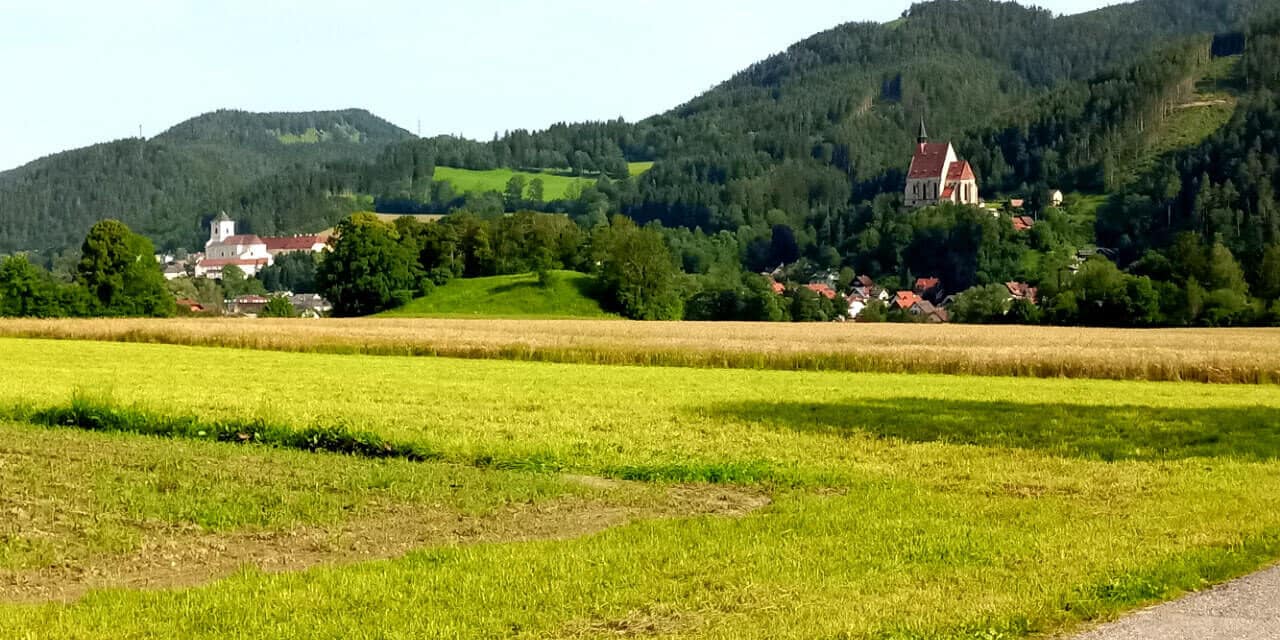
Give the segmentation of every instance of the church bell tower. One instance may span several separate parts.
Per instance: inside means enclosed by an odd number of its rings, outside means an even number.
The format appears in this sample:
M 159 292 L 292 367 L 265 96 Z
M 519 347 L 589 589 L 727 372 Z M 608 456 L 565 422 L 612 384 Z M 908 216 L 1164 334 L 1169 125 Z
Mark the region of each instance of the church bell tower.
M 221 212 L 218 216 L 213 219 L 210 224 L 210 238 L 206 246 L 224 241 L 227 238 L 235 235 L 235 222 L 229 218 L 225 212 Z

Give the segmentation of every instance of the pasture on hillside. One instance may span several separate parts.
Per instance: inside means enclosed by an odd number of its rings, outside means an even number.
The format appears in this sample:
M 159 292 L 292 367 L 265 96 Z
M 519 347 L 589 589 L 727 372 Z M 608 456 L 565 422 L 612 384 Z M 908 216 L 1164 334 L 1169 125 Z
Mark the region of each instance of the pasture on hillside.
M 0 495 L 0 510 L 38 514 L 4 533 L 4 540 L 46 549 L 0 558 L 0 637 L 257 637 L 287 632 L 298 637 L 445 637 L 598 638 L 632 634 L 685 638 L 1017 638 L 1063 630 L 1256 569 L 1280 556 L 1280 386 L 618 366 L 303 353 L 100 342 L 0 339 L 7 365 L 0 373 L 0 412 L 13 424 L 0 427 L 0 478 L 24 488 Z M 171 537 L 174 573 L 184 573 L 192 538 L 260 532 L 266 540 L 300 540 L 309 570 L 282 572 L 193 570 L 193 579 L 159 583 L 159 591 L 105 574 L 94 584 L 123 586 L 60 603 L 60 577 L 45 565 L 93 568 L 137 552 L 149 525 Z M 411 513 L 424 506 L 436 512 L 422 528 L 461 516 L 481 531 L 512 532 L 508 517 L 549 535 L 469 535 L 450 525 L 383 546 L 364 563 L 341 542 L 387 511 Z M 129 533 L 86 543 L 76 514 L 62 528 L 46 523 L 61 510 L 95 513 Z M 173 380 L 201 380 L 213 366 L 254 374 L 254 382 L 203 385 L 197 394 Z M 563 528 L 562 504 L 585 504 L 588 517 L 615 513 L 601 528 Z M 334 548 L 308 547 L 319 531 L 336 531 Z M 49 481 L 63 458 L 73 460 L 63 486 Z M 12 593 L 23 581 L 43 583 L 51 591 Z M 289 450 L 354 450 L 356 458 Z M 208 495 L 235 495 L 233 507 L 222 507 Z M 214 562 L 235 554 L 209 545 Z M 235 488 L 280 484 L 280 492 Z M 384 453 L 412 459 L 365 460 Z
M 545 173 L 522 172 L 509 169 L 477 170 L 460 169 L 449 167 L 435 167 L 434 180 L 449 182 L 458 193 L 486 192 L 491 191 L 503 193 L 512 177 L 518 175 L 524 178 L 527 184 L 536 178 L 542 180 L 544 187 L 544 201 L 550 201 L 568 198 L 574 190 L 595 184 L 596 179 L 592 177 L 578 177 L 549 172 Z

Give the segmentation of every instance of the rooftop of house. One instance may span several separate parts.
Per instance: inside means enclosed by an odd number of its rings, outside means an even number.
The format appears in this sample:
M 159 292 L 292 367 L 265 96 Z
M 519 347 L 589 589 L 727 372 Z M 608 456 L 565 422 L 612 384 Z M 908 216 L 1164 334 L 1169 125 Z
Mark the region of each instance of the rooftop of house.
M 921 298 L 913 291 L 899 291 L 896 295 L 894 302 L 900 309 L 907 310 L 911 308 L 917 303 L 921 301 Z
M 833 300 L 836 298 L 837 292 L 827 284 L 817 283 L 805 285 L 806 287 L 814 292 L 827 298 Z
M 1022 282 L 1007 282 L 1006 286 L 1013 297 L 1020 299 L 1025 299 L 1033 303 L 1037 302 L 1038 293 L 1038 289 Z

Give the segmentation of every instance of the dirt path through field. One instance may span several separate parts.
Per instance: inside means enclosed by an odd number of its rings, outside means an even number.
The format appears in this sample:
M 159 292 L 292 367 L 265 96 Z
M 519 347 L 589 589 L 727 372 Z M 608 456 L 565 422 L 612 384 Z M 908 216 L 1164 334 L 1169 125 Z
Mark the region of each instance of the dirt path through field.
M 189 530 L 163 530 L 149 536 L 141 549 L 128 555 L 107 557 L 75 566 L 58 566 L 35 571 L 0 572 L 0 603 L 72 602 L 95 588 L 165 589 L 194 586 L 231 575 L 248 566 L 271 572 L 297 571 L 321 565 L 337 565 L 398 557 L 416 549 L 482 543 L 567 539 L 601 532 L 610 528 L 642 520 L 704 516 L 741 517 L 770 503 L 766 495 L 729 487 L 700 485 L 670 487 L 662 498 L 645 506 L 611 505 L 598 499 L 571 498 L 535 505 L 514 505 L 484 517 L 461 516 L 455 513 L 401 505 L 385 507 L 370 516 L 325 527 L 306 527 L 284 533 L 212 534 Z M 597 488 L 623 483 L 599 478 L 573 477 L 575 481 Z

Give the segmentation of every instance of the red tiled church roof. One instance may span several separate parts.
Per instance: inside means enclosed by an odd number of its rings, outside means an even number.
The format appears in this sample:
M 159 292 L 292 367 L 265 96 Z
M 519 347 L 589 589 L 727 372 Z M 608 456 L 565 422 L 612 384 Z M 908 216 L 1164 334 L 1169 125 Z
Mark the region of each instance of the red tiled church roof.
M 961 161 L 952 164 L 948 172 L 947 181 L 959 181 L 976 180 L 976 175 L 972 169 L 972 166 L 966 161 Z
M 254 234 L 246 234 L 244 235 L 236 235 L 230 236 L 223 240 L 221 244 L 228 245 L 241 245 L 262 244 L 263 240 L 258 236 Z
M 324 240 L 314 234 L 307 236 L 281 237 L 272 237 L 264 238 L 263 241 L 266 244 L 268 251 L 310 251 L 316 244 L 324 244 Z
M 909 179 L 934 178 L 941 178 L 950 147 L 950 143 L 924 143 L 917 146 L 917 150 L 910 167 L 909 174 Z

